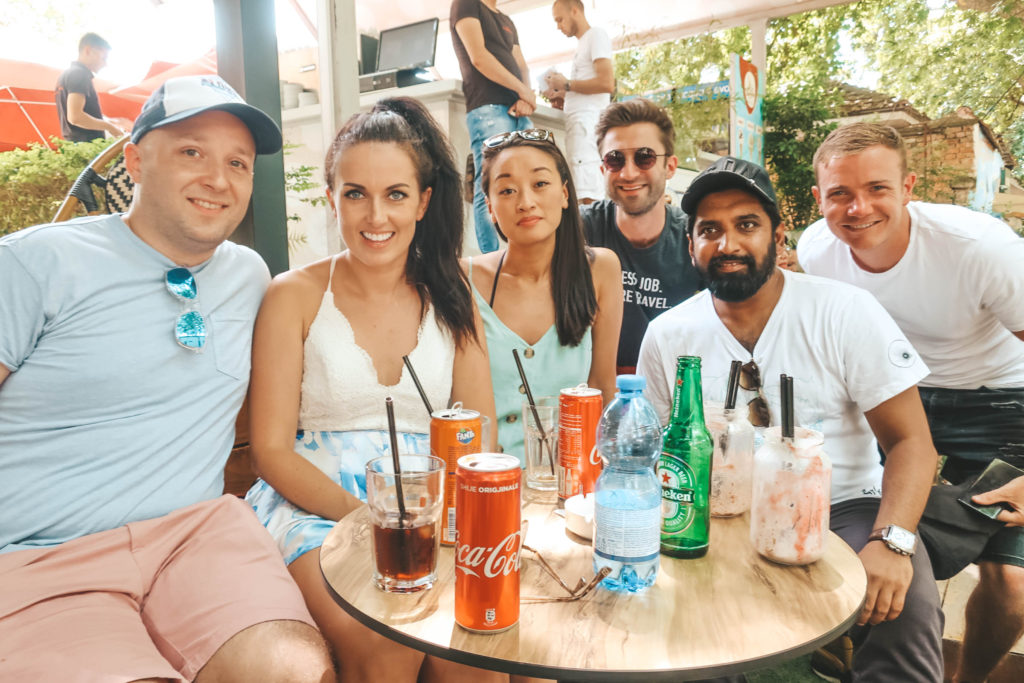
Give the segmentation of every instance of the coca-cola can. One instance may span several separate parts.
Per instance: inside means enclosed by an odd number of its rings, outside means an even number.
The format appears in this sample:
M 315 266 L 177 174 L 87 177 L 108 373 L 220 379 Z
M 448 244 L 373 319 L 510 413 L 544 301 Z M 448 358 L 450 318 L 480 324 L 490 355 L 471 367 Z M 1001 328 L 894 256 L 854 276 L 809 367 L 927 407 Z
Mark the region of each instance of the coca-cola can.
M 481 453 L 461 457 L 458 461 L 456 477 L 455 622 L 467 630 L 482 633 L 494 633 L 506 630 L 516 624 L 519 618 L 521 526 L 521 467 L 517 457 L 506 454 Z
M 456 529 L 455 504 L 455 480 L 458 459 L 468 454 L 479 453 L 482 449 L 482 420 L 479 412 L 462 408 L 462 402 L 456 402 L 451 408 L 434 411 L 431 416 L 430 431 L 430 453 L 446 462 L 444 493 L 444 505 L 441 515 L 441 544 L 454 546 Z
M 575 495 L 592 493 L 602 468 L 602 463 L 596 447 L 596 433 L 603 407 L 601 390 L 582 384 L 575 387 L 562 389 L 559 396 L 558 471 L 558 505 L 563 508 L 565 500 Z

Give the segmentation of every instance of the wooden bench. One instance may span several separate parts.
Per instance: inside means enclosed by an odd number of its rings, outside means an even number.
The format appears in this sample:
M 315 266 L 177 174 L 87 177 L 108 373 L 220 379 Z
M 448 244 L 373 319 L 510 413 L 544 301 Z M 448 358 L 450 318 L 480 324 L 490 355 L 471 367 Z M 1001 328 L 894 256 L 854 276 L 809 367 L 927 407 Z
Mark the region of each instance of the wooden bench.
M 252 467 L 250 441 L 248 398 L 246 398 L 241 407 L 236 423 L 236 429 L 235 442 L 224 470 L 224 492 L 243 497 L 255 481 L 257 477 Z
M 967 600 L 978 581 L 978 567 L 972 564 L 951 579 L 937 582 L 945 616 L 945 626 L 943 636 L 943 653 L 947 682 L 955 671 L 959 661 L 965 625 L 965 609 Z M 988 679 L 989 683 L 1021 683 L 1024 679 L 1024 638 L 1021 638 Z

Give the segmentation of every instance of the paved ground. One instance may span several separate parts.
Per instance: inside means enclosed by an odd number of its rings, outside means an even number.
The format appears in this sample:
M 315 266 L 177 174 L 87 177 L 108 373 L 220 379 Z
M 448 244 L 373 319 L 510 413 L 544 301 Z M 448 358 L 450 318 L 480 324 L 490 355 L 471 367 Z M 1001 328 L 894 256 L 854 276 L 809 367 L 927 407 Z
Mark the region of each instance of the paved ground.
M 773 668 L 761 670 L 747 674 L 748 683 L 824 683 L 812 671 L 809 664 L 810 656 L 808 655 Z

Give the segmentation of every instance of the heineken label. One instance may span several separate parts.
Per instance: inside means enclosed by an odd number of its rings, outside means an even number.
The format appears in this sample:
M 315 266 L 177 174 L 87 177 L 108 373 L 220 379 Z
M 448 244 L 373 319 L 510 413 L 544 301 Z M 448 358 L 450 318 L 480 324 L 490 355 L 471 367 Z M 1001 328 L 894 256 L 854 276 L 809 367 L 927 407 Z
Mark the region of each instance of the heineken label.
M 694 507 L 696 478 L 692 469 L 686 462 L 671 454 L 663 452 L 659 459 L 657 473 L 662 489 L 662 521 L 661 534 L 675 535 L 684 533 L 692 524 L 696 515 Z

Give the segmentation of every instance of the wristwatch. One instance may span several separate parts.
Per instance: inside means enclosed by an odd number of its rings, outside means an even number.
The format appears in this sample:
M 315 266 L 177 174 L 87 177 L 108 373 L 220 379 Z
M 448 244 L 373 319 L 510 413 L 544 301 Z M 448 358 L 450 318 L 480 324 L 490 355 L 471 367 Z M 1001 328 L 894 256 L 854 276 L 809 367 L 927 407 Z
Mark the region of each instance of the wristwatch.
M 567 79 L 565 85 L 565 91 L 567 92 L 571 91 L 571 80 Z
M 914 554 L 916 545 L 916 535 L 912 532 L 896 525 L 891 525 L 872 531 L 868 539 L 870 541 L 880 540 L 892 551 L 905 556 L 911 556 Z

